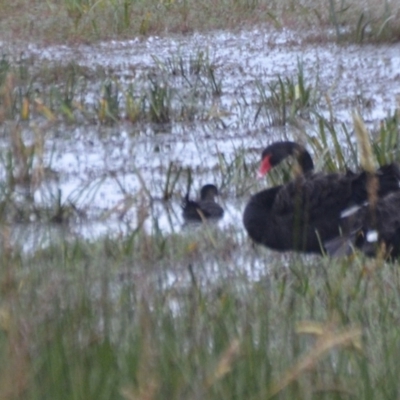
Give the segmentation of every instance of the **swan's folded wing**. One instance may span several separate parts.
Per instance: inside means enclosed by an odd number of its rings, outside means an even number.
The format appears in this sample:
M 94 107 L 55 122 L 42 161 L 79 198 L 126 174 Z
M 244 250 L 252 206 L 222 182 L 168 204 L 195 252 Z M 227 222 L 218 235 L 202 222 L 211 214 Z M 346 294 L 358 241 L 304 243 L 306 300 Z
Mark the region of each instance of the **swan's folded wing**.
M 379 182 L 379 197 L 383 197 L 391 193 L 400 191 L 400 167 L 398 163 L 392 163 L 383 166 L 378 169 L 377 174 Z
M 361 204 L 368 200 L 372 190 L 375 190 L 375 194 L 380 198 L 383 198 L 392 193 L 400 192 L 400 168 L 398 163 L 392 163 L 383 166 L 378 169 L 375 175 L 378 181 L 378 185 L 374 188 L 369 187 L 369 179 L 373 176 L 365 171 L 356 176 L 351 184 L 352 200 L 355 204 Z

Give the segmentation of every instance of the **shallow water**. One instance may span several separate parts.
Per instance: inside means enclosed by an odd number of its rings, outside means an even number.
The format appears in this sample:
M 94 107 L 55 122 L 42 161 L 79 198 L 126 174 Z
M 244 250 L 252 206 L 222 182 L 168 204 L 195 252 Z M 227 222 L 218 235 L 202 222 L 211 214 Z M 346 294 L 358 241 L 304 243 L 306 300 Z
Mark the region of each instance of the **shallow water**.
M 328 117 L 329 111 L 325 98 L 329 97 L 337 124 L 346 123 L 351 131 L 351 113 L 357 106 L 371 129 L 376 128 L 382 120 L 399 105 L 400 45 L 338 45 L 331 43 L 308 43 L 307 38 L 296 32 L 255 29 L 236 33 L 218 32 L 188 36 L 159 37 L 74 46 L 1 45 L 3 51 L 17 58 L 18 53 L 30 61 L 32 69 L 39 69 L 44 65 L 75 63 L 90 70 L 103 69 L 122 85 L 121 92 L 132 82 L 139 87 L 147 82 L 144 78 L 172 60 L 193 58 L 201 52 L 206 54 L 222 87 L 222 96 L 206 96 L 201 103 L 201 116 L 190 122 L 175 120 L 170 124 L 163 126 L 148 123 L 132 124 L 126 121 L 108 128 L 87 121 L 80 125 L 54 124 L 50 126 L 42 121 L 33 121 L 21 124 L 24 136 L 29 137 L 39 126 L 45 133 L 44 163 L 58 176 L 56 181 L 47 181 L 33 190 L 35 204 L 46 204 L 60 190 L 62 204 L 73 203 L 80 210 L 79 215 L 73 213 L 69 228 L 74 235 L 95 238 L 103 234 L 120 234 L 136 228 L 143 215 L 147 213 L 144 225 L 148 231 L 179 232 L 183 223 L 180 212 L 180 201 L 186 190 L 187 180 L 186 169 L 191 167 L 193 179 L 192 197 L 196 195 L 202 184 L 214 183 L 221 188 L 221 203 L 226 210 L 223 220 L 219 222 L 220 229 L 233 228 L 242 233 L 241 212 L 250 194 L 263 186 L 255 180 L 255 170 L 261 149 L 275 139 L 288 138 L 304 140 L 301 130 L 289 125 L 282 127 L 276 126 L 265 116 L 255 117 L 260 98 L 256 85 L 257 81 L 265 84 L 276 81 L 278 76 L 293 77 L 297 75 L 299 60 L 303 66 L 306 82 L 317 89 L 319 112 Z M 173 176 L 182 171 L 170 201 L 161 201 L 168 168 L 173 162 Z M 93 107 L 100 95 L 100 83 L 92 80 L 85 89 L 83 103 Z M 244 158 L 250 165 L 254 165 L 254 180 L 251 175 L 244 177 L 233 166 L 235 160 Z M 8 148 L 10 127 L 6 123 L 1 130 L 2 153 Z M 303 127 L 310 135 L 318 130 L 311 119 L 306 119 Z M 36 226 L 33 236 L 38 240 L 40 229 Z M 23 240 L 26 247 L 37 246 L 28 240 Z M 15 229 L 15 237 L 19 237 L 21 226 Z

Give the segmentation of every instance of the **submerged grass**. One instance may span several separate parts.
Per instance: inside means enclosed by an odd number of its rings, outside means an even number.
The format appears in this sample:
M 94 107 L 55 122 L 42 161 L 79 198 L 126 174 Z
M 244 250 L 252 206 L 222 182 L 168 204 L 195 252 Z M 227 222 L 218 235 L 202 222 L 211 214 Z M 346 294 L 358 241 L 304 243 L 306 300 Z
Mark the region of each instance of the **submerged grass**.
M 298 117 L 305 118 L 309 118 L 311 113 L 315 107 L 318 99 L 316 87 L 318 86 L 316 81 L 314 85 L 306 84 L 304 74 L 302 63 L 298 59 L 297 68 L 297 76 L 293 78 L 278 76 L 276 81 L 269 83 L 265 87 L 261 82 L 257 82 L 256 85 L 260 98 L 258 107 L 254 119 L 256 122 L 261 112 L 266 115 L 267 119 L 271 125 L 285 125 L 288 123 L 295 123 Z
M 214 98 L 222 94 L 222 81 L 214 64 L 210 59 L 206 51 L 198 50 L 197 54 L 192 55 L 187 59 L 181 55 L 161 60 L 154 56 L 154 66 L 150 71 L 131 78 L 127 85 L 125 77 L 115 76 L 101 67 L 94 71 L 71 63 L 64 65 L 42 66 L 38 72 L 29 65 L 28 60 L 21 59 L 16 63 L 11 64 L 5 55 L 0 61 L 0 122 L 11 120 L 29 121 L 41 117 L 51 122 L 60 121 L 71 123 L 86 121 L 110 125 L 126 120 L 133 122 L 152 122 L 158 124 L 167 124 L 173 121 L 189 121 L 208 118 L 212 111 Z M 90 101 L 86 100 L 90 92 Z M 95 81 L 100 83 L 94 85 Z

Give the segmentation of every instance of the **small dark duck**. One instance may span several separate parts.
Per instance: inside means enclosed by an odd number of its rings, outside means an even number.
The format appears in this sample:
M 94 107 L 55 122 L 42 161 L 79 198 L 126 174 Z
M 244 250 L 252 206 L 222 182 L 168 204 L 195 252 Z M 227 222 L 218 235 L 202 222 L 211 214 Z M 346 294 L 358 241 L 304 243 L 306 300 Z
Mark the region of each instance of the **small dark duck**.
M 189 193 L 184 197 L 182 205 L 182 213 L 185 220 L 190 221 L 195 221 L 199 222 L 203 221 L 207 219 L 219 219 L 223 217 L 224 211 L 222 207 L 215 201 L 215 197 L 219 194 L 216 186 L 212 184 L 205 184 L 201 189 L 200 194 L 200 198 L 197 202 L 189 199 Z

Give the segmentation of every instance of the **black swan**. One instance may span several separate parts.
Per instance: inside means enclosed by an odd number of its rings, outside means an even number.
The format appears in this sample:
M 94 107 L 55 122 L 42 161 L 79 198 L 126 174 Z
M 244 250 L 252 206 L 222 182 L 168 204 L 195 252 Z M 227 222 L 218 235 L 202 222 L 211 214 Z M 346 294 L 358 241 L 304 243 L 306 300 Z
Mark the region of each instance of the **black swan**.
M 201 222 L 205 219 L 217 219 L 222 217 L 224 213 L 223 208 L 219 204 L 215 202 L 215 196 L 218 196 L 218 190 L 216 186 L 212 184 L 207 184 L 202 187 L 200 193 L 200 200 L 196 201 L 189 200 L 189 193 L 184 198 L 182 206 L 182 213 L 184 218 L 188 221 L 197 221 Z
M 323 244 L 328 241 L 340 236 L 343 229 L 347 229 L 341 213 L 352 204 L 362 204 L 367 201 L 368 195 L 365 187 L 368 175 L 365 171 L 358 174 L 349 172 L 345 174 L 335 173 L 326 174 L 313 172 L 314 165 L 311 156 L 303 146 L 293 142 L 284 141 L 271 144 L 262 153 L 262 158 L 259 175 L 264 175 L 273 167 L 290 155 L 295 156 L 303 172 L 289 183 L 264 190 L 252 196 L 245 208 L 243 216 L 243 223 L 249 235 L 255 242 L 280 251 L 292 250 L 319 253 L 324 252 Z M 392 192 L 398 191 L 400 173 L 397 164 L 390 164 L 379 169 L 375 175 L 378 180 L 377 196 L 381 198 Z

